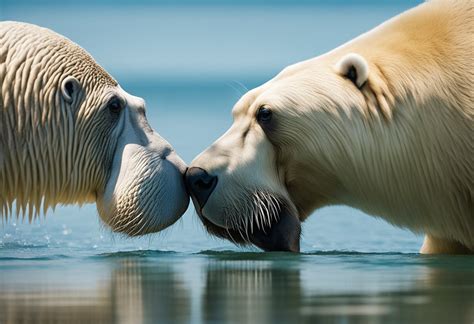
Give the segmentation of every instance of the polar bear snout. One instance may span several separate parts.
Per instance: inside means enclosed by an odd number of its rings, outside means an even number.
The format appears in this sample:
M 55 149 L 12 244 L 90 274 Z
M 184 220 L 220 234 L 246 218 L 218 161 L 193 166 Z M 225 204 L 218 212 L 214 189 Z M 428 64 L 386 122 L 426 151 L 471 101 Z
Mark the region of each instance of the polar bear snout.
M 197 213 L 208 232 L 212 234 L 242 245 L 253 244 L 266 251 L 285 251 L 298 252 L 301 231 L 299 218 L 297 210 L 290 198 L 284 184 L 279 177 L 275 161 L 275 151 L 272 145 L 263 134 L 260 127 L 253 122 L 248 116 L 236 116 L 236 120 L 231 129 L 206 150 L 193 160 L 186 174 L 186 186 L 195 206 Z M 256 116 L 251 111 L 251 117 Z
M 197 167 L 192 167 L 187 170 L 185 176 L 185 180 L 187 189 L 192 198 L 195 205 L 201 209 L 203 208 L 206 202 L 216 186 L 218 180 L 217 176 L 210 175 L 207 171 L 201 168 Z

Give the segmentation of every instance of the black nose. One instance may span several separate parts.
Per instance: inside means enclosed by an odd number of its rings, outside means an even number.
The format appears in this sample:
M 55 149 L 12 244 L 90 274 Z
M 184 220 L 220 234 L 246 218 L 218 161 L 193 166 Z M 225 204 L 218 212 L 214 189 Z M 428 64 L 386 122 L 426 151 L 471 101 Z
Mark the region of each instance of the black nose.
M 186 172 L 186 185 L 190 194 L 194 200 L 198 203 L 200 208 L 203 208 L 209 197 L 216 186 L 217 182 L 217 177 L 208 174 L 204 169 L 197 167 L 190 167 Z

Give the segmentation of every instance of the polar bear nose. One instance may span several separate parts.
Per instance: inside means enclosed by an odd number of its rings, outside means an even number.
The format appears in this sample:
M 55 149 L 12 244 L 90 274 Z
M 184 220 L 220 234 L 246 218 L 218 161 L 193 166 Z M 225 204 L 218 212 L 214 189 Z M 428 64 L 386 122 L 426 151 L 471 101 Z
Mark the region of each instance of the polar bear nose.
M 186 186 L 190 194 L 194 201 L 198 203 L 199 207 L 202 209 L 207 201 L 212 192 L 217 184 L 217 176 L 210 175 L 204 169 L 197 167 L 190 167 L 186 172 L 185 180 L 186 182 Z

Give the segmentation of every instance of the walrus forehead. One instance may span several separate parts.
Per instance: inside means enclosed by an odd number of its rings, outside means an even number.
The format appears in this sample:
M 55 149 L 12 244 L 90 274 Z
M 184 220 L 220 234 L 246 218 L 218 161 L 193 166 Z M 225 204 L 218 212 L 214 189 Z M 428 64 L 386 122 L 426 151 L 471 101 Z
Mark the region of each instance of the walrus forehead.
M 113 87 L 118 85 L 118 82 L 95 61 L 90 54 L 76 44 L 68 40 L 64 40 L 65 46 L 69 49 L 65 52 L 68 52 L 64 59 L 68 60 L 68 62 L 72 67 L 64 72 L 77 76 L 80 81 L 87 83 L 95 83 Z M 73 64 L 69 63 L 73 61 Z
M 112 86 L 117 86 L 117 81 L 101 67 L 87 51 L 69 39 L 49 29 L 26 23 L 12 22 L 5 23 L 6 29 L 9 33 L 14 33 L 22 39 L 28 39 L 29 46 L 28 56 L 35 58 L 30 62 L 38 62 L 40 57 L 48 58 L 41 62 L 46 65 L 43 70 L 49 71 L 48 66 L 55 68 L 59 66 L 57 62 L 63 62 L 63 69 L 61 73 L 64 75 L 73 75 L 86 84 L 100 84 Z M 8 51 L 20 52 L 24 51 L 24 43 L 16 42 L 8 46 Z M 19 37 L 11 37 L 12 41 Z M 56 73 L 56 71 L 51 70 L 51 73 Z M 8 57 L 15 57 L 13 54 Z

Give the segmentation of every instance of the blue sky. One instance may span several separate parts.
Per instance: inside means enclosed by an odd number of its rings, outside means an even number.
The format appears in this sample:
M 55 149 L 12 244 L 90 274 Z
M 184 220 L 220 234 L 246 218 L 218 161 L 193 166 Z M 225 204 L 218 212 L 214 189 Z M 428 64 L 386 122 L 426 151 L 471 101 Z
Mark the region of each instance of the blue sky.
M 95 5 L 99 4 L 114 5 L 120 5 L 124 4 L 135 5 L 141 4 L 152 5 L 217 5 L 221 6 L 224 5 L 268 5 L 272 6 L 277 5 L 293 6 L 298 5 L 315 5 L 328 4 L 332 5 L 365 4 L 377 5 L 396 4 L 402 5 L 403 4 L 413 5 L 421 2 L 420 1 L 412 0 L 381 1 L 379 0 L 237 0 L 239 1 L 233 0 L 81 0 L 80 5 Z M 10 5 L 27 4 L 57 4 L 66 5 L 70 4 L 77 5 L 79 1 L 51 0 L 2 0 L 2 3 Z
M 144 0 L 134 1 L 117 0 L 97 1 L 87 0 L 66 2 L 54 0 L 0 0 L 0 19 L 25 21 L 50 28 L 68 37 L 86 49 L 116 78 L 159 78 L 166 80 L 189 78 L 194 79 L 213 79 L 269 78 L 288 65 L 323 53 L 376 26 L 387 19 L 415 5 L 421 1 L 378 1 L 372 0 L 354 1 L 328 0 L 310 1 L 306 0 L 290 1 L 277 0 L 271 1 L 219 1 L 215 0 L 195 1 Z

